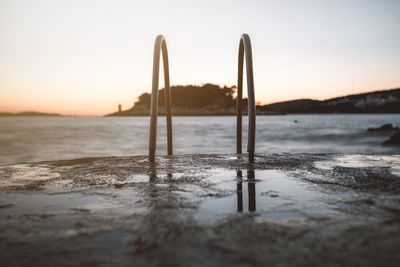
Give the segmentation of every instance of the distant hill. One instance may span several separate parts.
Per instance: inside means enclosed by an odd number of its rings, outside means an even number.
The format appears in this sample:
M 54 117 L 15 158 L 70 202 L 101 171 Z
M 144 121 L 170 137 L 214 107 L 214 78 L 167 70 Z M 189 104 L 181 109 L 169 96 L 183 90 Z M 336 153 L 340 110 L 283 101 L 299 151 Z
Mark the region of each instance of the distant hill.
M 232 115 L 236 114 L 236 98 L 233 97 L 236 90 L 236 86 L 228 87 L 226 86 L 222 87 L 212 84 L 205 84 L 201 86 L 192 85 L 182 86 L 172 86 L 171 91 L 172 111 L 173 115 L 190 115 L 194 116 L 201 115 Z M 115 112 L 106 116 L 136 116 L 149 115 L 150 107 L 151 94 L 147 93 L 143 93 L 134 104 L 133 108 L 119 112 Z M 165 114 L 165 92 L 163 88 L 159 92 L 159 114 L 161 115 Z M 243 113 L 247 113 L 247 100 L 246 97 L 243 101 Z M 265 113 L 272 113 L 268 111 L 259 111 Z
M 289 114 L 306 114 L 315 113 L 319 114 L 340 113 L 400 113 L 400 88 L 398 89 L 386 90 L 341 97 L 320 101 L 321 100 L 303 99 L 282 102 L 261 106 L 257 106 L 257 115 L 264 115 Z M 228 87 L 226 86 L 222 87 L 212 84 L 205 84 L 201 86 L 192 85 L 184 86 L 171 86 L 172 104 L 172 115 L 236 115 L 236 101 L 234 94 L 236 90 L 236 86 Z M 151 94 L 147 93 L 143 93 L 134 104 L 132 108 L 107 115 L 108 116 L 136 116 L 149 115 Z M 164 88 L 159 91 L 159 115 L 165 114 Z M 247 110 L 247 99 L 244 99 L 243 106 L 243 113 L 246 114 Z
M 400 88 L 397 89 L 385 90 L 334 98 L 322 101 L 309 99 L 303 99 L 276 103 L 262 106 L 257 108 L 264 111 L 281 112 L 291 114 L 305 114 L 316 113 L 320 114 L 329 113 L 400 113 Z
M 45 113 L 29 111 L 25 111 L 25 112 L 14 113 L 6 112 L 0 112 L 0 117 L 15 116 L 22 116 L 20 117 L 27 116 L 25 117 L 31 116 L 29 117 L 38 116 L 62 116 L 62 115 L 54 113 Z

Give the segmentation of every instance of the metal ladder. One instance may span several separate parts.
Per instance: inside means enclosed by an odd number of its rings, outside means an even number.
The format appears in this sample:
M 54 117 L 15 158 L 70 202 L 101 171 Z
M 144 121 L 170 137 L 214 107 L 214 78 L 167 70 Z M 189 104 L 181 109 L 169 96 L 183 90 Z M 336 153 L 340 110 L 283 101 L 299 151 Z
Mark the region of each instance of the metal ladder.
M 254 87 L 253 68 L 251 42 L 248 34 L 243 34 L 240 40 L 238 58 L 238 76 L 236 112 L 237 114 L 237 129 L 236 148 L 237 154 L 242 154 L 242 104 L 243 82 L 243 73 L 244 57 L 246 62 L 247 85 L 248 95 L 248 146 L 247 148 L 249 161 L 254 163 L 255 143 L 256 113 Z M 152 92 L 151 98 L 150 117 L 149 153 L 149 161 L 154 163 L 155 159 L 157 132 L 158 100 L 159 74 L 160 60 L 160 52 L 162 51 L 163 57 L 165 92 L 166 115 L 167 127 L 167 151 L 168 155 L 173 155 L 172 134 L 171 96 L 169 73 L 168 52 L 165 38 L 161 35 L 158 35 L 155 41 L 153 59 Z

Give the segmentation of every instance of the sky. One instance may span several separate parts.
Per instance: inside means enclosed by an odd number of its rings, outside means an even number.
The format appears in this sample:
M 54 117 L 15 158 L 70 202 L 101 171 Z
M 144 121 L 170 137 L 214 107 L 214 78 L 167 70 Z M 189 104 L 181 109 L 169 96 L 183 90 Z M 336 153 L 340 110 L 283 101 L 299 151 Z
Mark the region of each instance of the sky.
M 241 33 L 249 33 L 252 42 L 256 101 L 264 104 L 300 98 L 325 99 L 349 94 L 400 87 L 400 0 L 259 0 L 236 1 L 232 0 L 166 0 L 162 1 L 78 0 L 0 0 L 0 111 L 16 112 L 30 110 L 59 113 L 69 115 L 102 115 L 116 111 L 119 103 L 126 109 L 131 107 L 138 96 L 144 92 L 150 92 L 152 75 L 152 59 L 154 40 L 159 33 L 166 37 L 170 61 L 170 79 L 172 85 L 180 85 L 212 83 L 231 86 L 237 83 L 237 52 Z M 164 83 L 161 77 L 160 86 Z

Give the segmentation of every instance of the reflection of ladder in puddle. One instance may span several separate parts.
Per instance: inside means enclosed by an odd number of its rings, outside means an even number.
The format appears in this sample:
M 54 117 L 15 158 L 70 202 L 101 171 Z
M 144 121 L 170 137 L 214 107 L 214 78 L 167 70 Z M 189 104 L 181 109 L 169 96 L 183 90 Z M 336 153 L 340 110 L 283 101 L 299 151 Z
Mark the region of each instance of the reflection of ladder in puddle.
M 244 59 L 246 62 L 247 85 L 248 93 L 248 145 L 247 149 L 250 163 L 254 161 L 255 143 L 256 113 L 254 87 L 252 53 L 250 38 L 247 34 L 242 34 L 240 41 L 238 59 L 237 114 L 237 131 L 236 148 L 237 154 L 242 154 L 242 110 L 243 76 L 243 71 Z M 166 119 L 167 123 L 167 151 L 168 155 L 172 155 L 172 126 L 171 103 L 171 92 L 169 76 L 169 68 L 167 47 L 165 38 L 160 34 L 155 41 L 153 60 L 152 93 L 151 97 L 150 118 L 149 153 L 149 161 L 154 162 L 155 158 L 157 131 L 158 101 L 159 72 L 160 62 L 160 56 L 161 50 L 163 57 L 165 92 Z
M 248 212 L 252 212 L 256 211 L 256 185 L 254 170 L 249 169 L 247 173 L 247 184 L 248 194 L 247 192 L 248 198 Z M 239 212 L 243 212 L 243 181 L 242 172 L 241 170 L 237 170 L 237 211 Z

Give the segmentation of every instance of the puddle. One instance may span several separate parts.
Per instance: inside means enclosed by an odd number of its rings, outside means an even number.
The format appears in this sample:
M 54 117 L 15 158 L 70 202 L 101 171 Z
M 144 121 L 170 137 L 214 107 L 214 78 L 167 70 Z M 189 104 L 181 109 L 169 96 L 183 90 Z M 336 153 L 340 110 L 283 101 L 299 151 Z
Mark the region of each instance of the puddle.
M 284 172 L 273 170 L 245 171 L 223 170 L 214 170 L 213 175 L 207 179 L 215 181 L 214 189 L 215 188 L 231 192 L 223 197 L 211 198 L 204 200 L 199 206 L 194 218 L 202 223 L 213 222 L 229 215 L 251 213 L 257 215 L 257 220 L 267 220 L 276 221 L 299 219 L 322 214 L 326 215 L 333 214 L 337 212 L 329 201 L 330 195 L 320 191 L 312 185 L 301 180 L 290 176 Z M 219 177 L 216 173 L 220 173 Z
M 105 211 L 109 211 L 121 213 L 127 213 L 140 212 L 144 209 L 140 203 L 141 198 L 138 191 L 132 188 L 114 189 L 90 191 L 81 192 L 47 193 L 14 193 L 2 195 L 0 199 L 0 203 L 3 208 L 0 209 L 0 216 L 12 215 L 35 214 L 60 214 L 68 212 L 74 212 L 79 213 Z
M 350 199 L 355 197 L 349 192 L 336 191 L 332 194 L 328 189 L 322 190 L 318 184 L 308 182 L 315 174 L 297 170 L 288 171 L 272 170 L 253 170 L 245 168 L 239 170 L 208 166 L 195 169 L 190 166 L 186 168 L 177 168 L 175 173 L 172 167 L 159 170 L 155 168 L 149 173 L 133 173 L 129 175 L 103 174 L 97 174 L 90 175 L 90 181 L 95 181 L 95 185 L 82 187 L 77 192 L 68 186 L 73 182 L 67 179 L 50 179 L 43 168 L 32 172 L 23 165 L 18 165 L 19 169 L 29 172 L 29 176 L 23 175 L 22 171 L 18 173 L 21 180 L 49 179 L 53 183 L 58 182 L 61 189 L 54 193 L 45 190 L 38 192 L 11 193 L 0 195 L 0 218 L 9 215 L 32 214 L 36 215 L 47 214 L 81 214 L 98 212 L 123 214 L 138 214 L 144 212 L 149 212 L 154 202 L 169 207 L 168 203 L 174 200 L 177 204 L 173 207 L 194 208 L 194 219 L 202 223 L 212 223 L 227 216 L 245 214 L 255 215 L 255 220 L 268 221 L 281 221 L 305 219 L 317 216 L 330 216 L 339 214 L 338 203 L 346 198 Z M 328 163 L 321 161 L 314 164 L 320 169 L 331 169 L 337 166 L 368 166 L 376 164 L 382 159 L 385 163 L 380 164 L 397 170 L 399 158 L 395 156 L 370 157 L 359 155 L 341 156 L 332 162 Z M 177 209 L 177 214 L 184 211 Z M 39 178 L 34 177 L 35 172 Z M 97 183 L 102 186 L 96 187 Z

